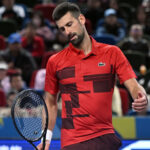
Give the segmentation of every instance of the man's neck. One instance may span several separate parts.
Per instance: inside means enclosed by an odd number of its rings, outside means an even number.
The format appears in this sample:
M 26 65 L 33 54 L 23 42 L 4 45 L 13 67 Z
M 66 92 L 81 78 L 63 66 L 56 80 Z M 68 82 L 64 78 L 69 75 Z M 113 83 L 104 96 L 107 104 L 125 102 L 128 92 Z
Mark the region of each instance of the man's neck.
M 136 38 L 130 37 L 130 40 L 135 43 L 139 42 L 141 39 L 142 38 Z
M 89 35 L 87 34 L 89 33 L 86 33 L 84 38 L 82 42 L 79 46 L 78 48 L 77 46 L 78 49 L 83 50 L 84 54 L 87 55 L 91 52 L 92 48 L 92 43 Z
M 13 6 L 8 6 L 10 7 L 5 7 L 6 10 L 13 10 Z
M 18 56 L 20 52 L 18 51 L 10 51 L 12 56 L 16 57 L 17 56 Z

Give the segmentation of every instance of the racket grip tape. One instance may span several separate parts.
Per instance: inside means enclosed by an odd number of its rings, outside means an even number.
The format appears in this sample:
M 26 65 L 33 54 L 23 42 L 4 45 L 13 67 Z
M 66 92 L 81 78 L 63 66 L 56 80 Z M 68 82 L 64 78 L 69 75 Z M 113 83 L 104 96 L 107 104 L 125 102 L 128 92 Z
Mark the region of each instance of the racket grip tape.
M 53 135 L 52 131 L 48 129 L 46 132 L 46 139 L 44 140 L 51 142 L 52 136 Z M 40 140 L 43 141 L 43 138 Z

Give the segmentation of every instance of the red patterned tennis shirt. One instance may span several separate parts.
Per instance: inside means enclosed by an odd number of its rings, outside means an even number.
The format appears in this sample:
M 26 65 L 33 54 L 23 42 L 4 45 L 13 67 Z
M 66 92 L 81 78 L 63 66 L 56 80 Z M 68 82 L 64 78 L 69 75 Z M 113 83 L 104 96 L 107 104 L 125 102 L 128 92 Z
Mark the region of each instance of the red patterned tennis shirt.
M 92 48 L 91 52 L 86 56 L 83 51 L 77 49 L 70 43 L 68 47 L 63 50 L 50 58 L 47 65 L 46 72 L 45 90 L 51 94 L 55 94 L 59 91 L 61 92 L 62 102 L 62 118 L 61 141 L 61 147 L 67 146 L 94 138 L 105 134 L 114 133 L 114 130 L 112 124 L 112 97 L 115 80 L 116 75 L 117 75 L 121 83 L 131 78 L 135 78 L 136 76 L 131 67 L 128 61 L 119 48 L 115 46 L 100 43 L 96 42 L 92 37 Z

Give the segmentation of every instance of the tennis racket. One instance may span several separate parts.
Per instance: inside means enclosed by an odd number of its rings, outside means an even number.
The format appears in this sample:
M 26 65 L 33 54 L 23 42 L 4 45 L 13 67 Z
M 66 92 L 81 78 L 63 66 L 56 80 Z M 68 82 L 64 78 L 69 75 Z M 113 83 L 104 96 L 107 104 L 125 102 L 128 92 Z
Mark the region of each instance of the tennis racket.
M 40 95 L 33 90 L 29 89 L 28 89 L 19 93 L 16 97 L 13 104 L 11 109 L 11 113 L 14 125 L 19 134 L 27 141 L 37 150 L 38 150 L 36 146 L 35 146 L 33 142 L 40 140 L 42 137 L 43 139 L 43 150 L 45 149 L 45 143 L 46 133 L 48 126 L 48 113 L 46 105 L 44 100 L 41 95 Z

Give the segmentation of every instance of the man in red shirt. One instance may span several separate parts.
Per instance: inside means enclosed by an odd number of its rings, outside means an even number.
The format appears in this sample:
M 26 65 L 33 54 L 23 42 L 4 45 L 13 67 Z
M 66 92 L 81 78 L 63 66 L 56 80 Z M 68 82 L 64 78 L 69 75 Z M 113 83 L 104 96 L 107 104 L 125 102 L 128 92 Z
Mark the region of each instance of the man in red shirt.
M 44 39 L 43 41 L 42 37 L 36 35 L 36 32 L 35 27 L 33 23 L 29 22 L 26 27 L 24 35 L 22 38 L 22 46 L 31 53 L 34 58 L 39 57 L 40 57 L 44 54 L 45 50 Z
M 118 47 L 96 42 L 93 38 L 88 35 L 85 26 L 85 18 L 81 13 L 77 5 L 65 1 L 56 7 L 53 13 L 53 18 L 61 32 L 68 37 L 69 42 L 69 46 L 49 59 L 46 70 L 46 76 L 45 87 L 46 95 L 45 99 L 49 113 L 49 124 L 47 134 L 46 150 L 49 149 L 50 142 L 57 115 L 57 106 L 56 95 L 60 90 L 62 99 L 62 119 L 61 142 L 61 146 L 62 150 L 112 150 L 118 150 L 121 144 L 120 140 L 115 136 L 112 124 L 112 97 L 116 74 L 120 80 L 120 83 L 122 83 L 126 86 L 134 100 L 132 107 L 137 111 L 141 111 L 147 106 L 147 99 L 145 91 L 135 80 L 136 76 L 126 58 Z M 42 144 L 39 144 L 37 148 L 42 149 Z

